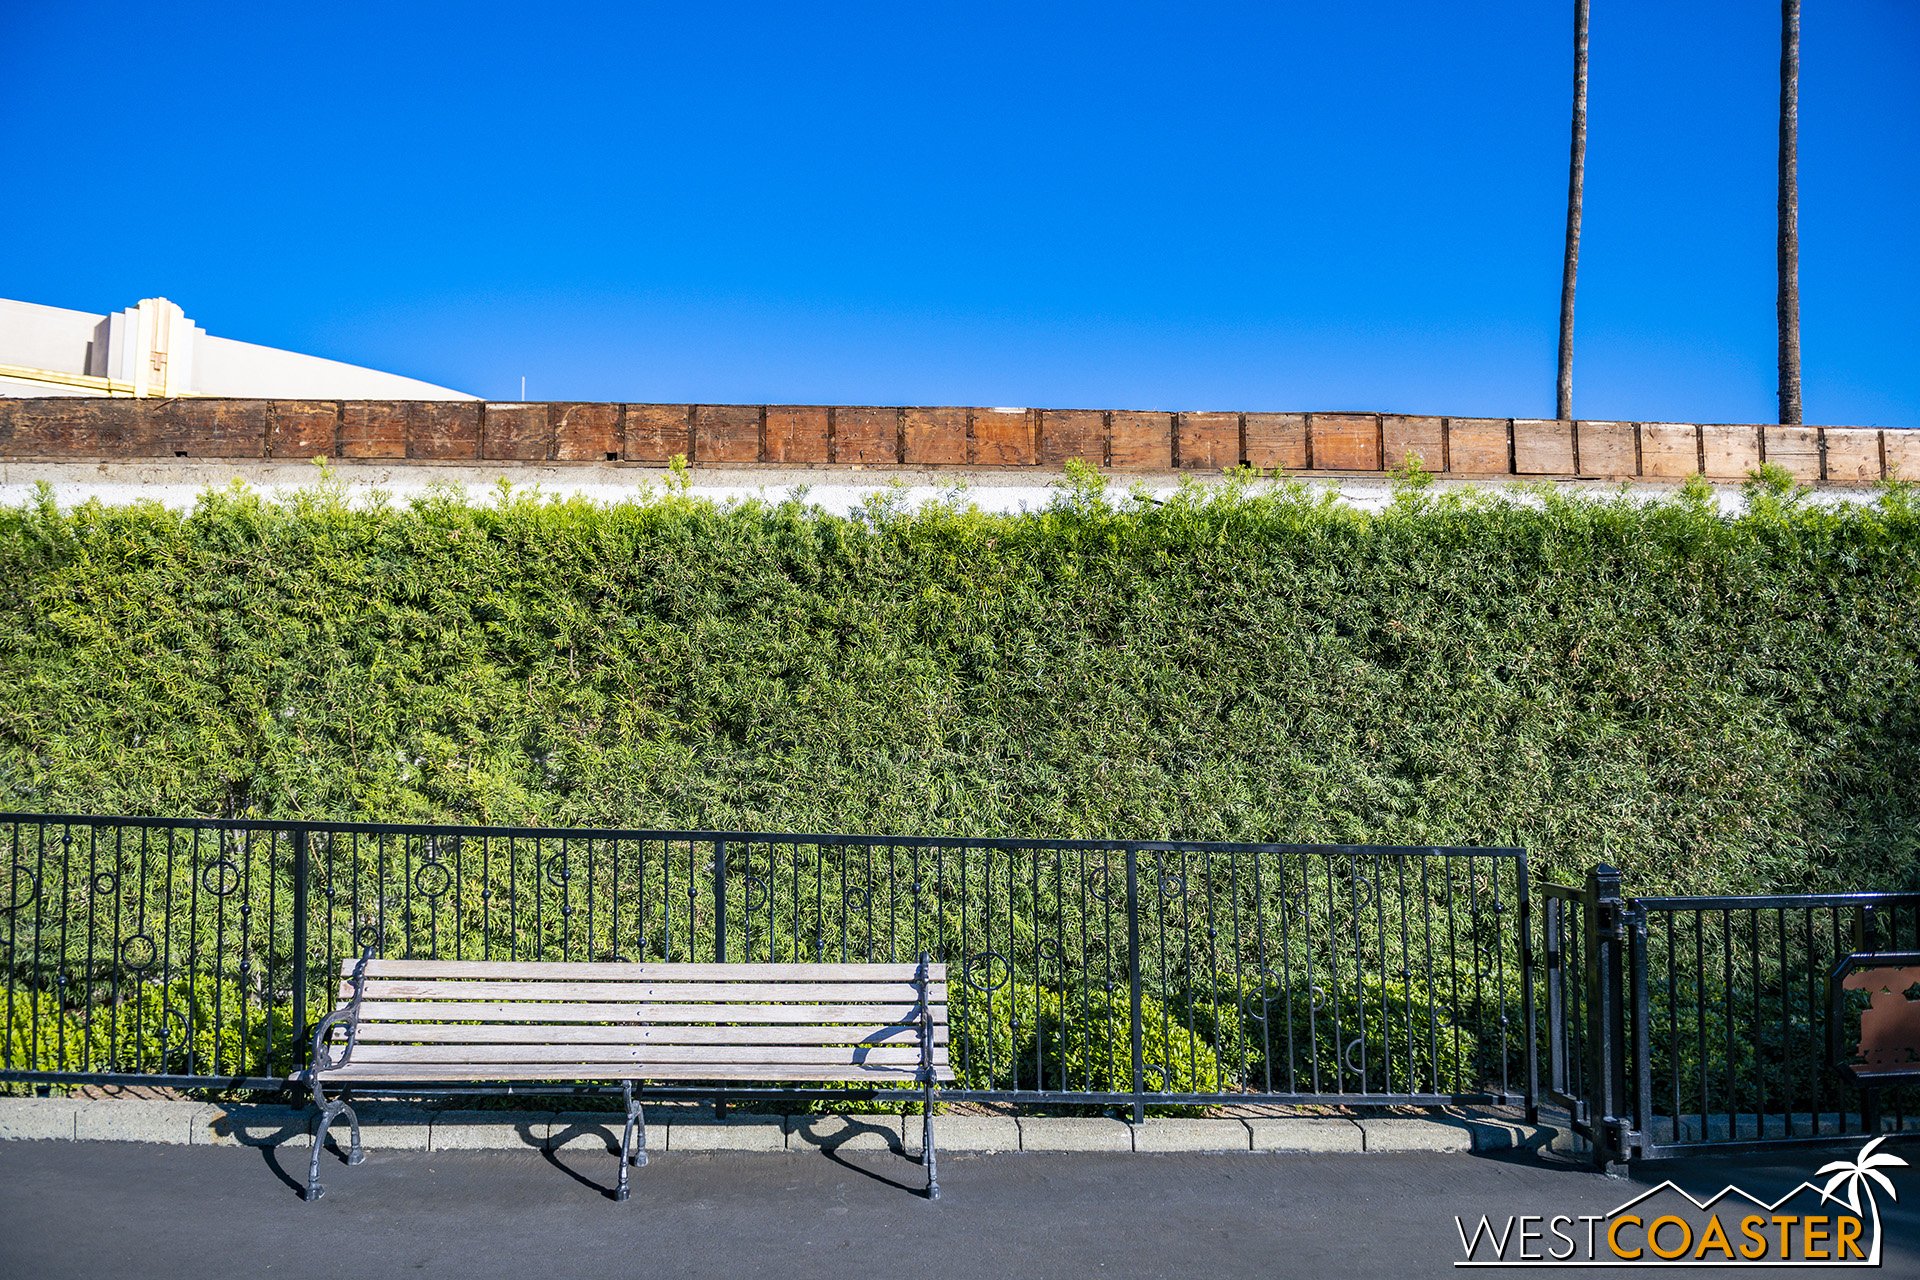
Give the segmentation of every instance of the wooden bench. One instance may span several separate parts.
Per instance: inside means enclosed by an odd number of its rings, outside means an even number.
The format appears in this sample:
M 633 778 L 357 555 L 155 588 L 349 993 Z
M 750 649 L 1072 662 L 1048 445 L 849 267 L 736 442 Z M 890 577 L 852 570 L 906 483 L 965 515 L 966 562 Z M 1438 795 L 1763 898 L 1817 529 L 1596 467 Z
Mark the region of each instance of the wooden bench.
M 923 955 L 918 964 L 721 964 L 490 962 L 374 959 L 371 948 L 357 961 L 342 961 L 338 1007 L 316 1027 L 309 1066 L 292 1079 L 311 1088 L 318 1111 L 306 1197 L 320 1199 L 319 1162 L 328 1128 L 343 1113 L 351 1126 L 350 1166 L 364 1161 L 358 1118 L 341 1093 L 400 1095 L 453 1085 L 522 1082 L 620 1083 L 627 1104 L 616 1199 L 627 1200 L 629 1167 L 646 1164 L 645 1116 L 635 1090 L 648 1082 L 919 1085 L 925 1104 L 923 1155 L 929 1198 L 938 1198 L 932 1114 L 936 1084 L 951 1081 L 946 970 Z

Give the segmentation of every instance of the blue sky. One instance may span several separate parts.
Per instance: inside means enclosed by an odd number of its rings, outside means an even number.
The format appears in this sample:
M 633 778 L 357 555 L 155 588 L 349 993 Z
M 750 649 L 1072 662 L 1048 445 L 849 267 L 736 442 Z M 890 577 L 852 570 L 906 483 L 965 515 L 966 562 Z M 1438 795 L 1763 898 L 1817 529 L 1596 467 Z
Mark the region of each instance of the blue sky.
M 213 332 L 385 368 L 496 396 L 615 399 L 1415 411 L 1527 416 L 1551 415 L 1570 74 L 1571 2 L 1266 4 L 406 5 L 26 5 L 0 7 L 0 134 L 14 182 L 0 209 L 0 296 L 103 311 L 164 294 Z M 1760 0 L 1593 0 L 1591 127 L 1575 405 L 1581 417 L 1758 421 L 1774 417 L 1774 177 L 1778 5 Z M 1907 0 L 1807 0 L 1803 36 L 1801 168 L 1805 403 L 1808 422 L 1920 425 L 1920 5 Z

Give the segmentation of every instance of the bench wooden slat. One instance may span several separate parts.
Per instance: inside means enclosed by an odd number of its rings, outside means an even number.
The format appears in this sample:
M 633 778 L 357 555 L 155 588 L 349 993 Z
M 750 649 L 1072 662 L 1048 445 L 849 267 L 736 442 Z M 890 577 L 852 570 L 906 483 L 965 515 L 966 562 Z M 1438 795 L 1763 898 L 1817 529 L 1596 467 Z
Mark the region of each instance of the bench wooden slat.
M 421 1083 L 454 1082 L 472 1083 L 515 1080 L 580 1081 L 660 1080 L 825 1083 L 917 1082 L 917 1069 L 887 1067 L 862 1069 L 849 1065 L 823 1066 L 795 1066 L 772 1071 L 763 1066 L 732 1064 L 670 1064 L 639 1067 L 634 1063 L 583 1061 L 572 1063 L 528 1064 L 499 1064 L 484 1069 L 446 1064 L 391 1064 L 360 1066 L 353 1064 L 324 1074 L 322 1079 L 331 1082 L 352 1080 Z M 936 1079 L 948 1082 L 954 1078 L 950 1070 L 938 1069 Z
M 358 1031 L 358 1043 L 543 1044 L 585 1045 L 590 1044 L 802 1044 L 912 1041 L 918 1044 L 918 1024 L 755 1024 L 728 1026 L 674 1025 L 458 1024 L 363 1022 Z M 951 1030 L 942 1022 L 932 1028 L 935 1045 L 948 1044 Z M 337 1028 L 333 1040 L 338 1043 L 348 1038 L 345 1028 Z
M 928 966 L 928 1026 L 923 1028 L 918 965 L 828 964 L 737 964 L 371 961 L 350 1061 L 321 1078 L 358 1087 L 359 1082 L 423 1085 L 496 1081 L 664 1081 L 914 1085 L 926 1063 L 938 1083 L 953 1080 L 945 966 Z M 344 961 L 338 992 L 342 1006 L 351 1001 L 353 961 Z M 343 1045 L 349 1035 L 339 1027 L 333 1041 Z
M 735 979 L 766 982 L 913 981 L 918 973 L 917 964 L 805 963 L 557 962 L 535 961 L 457 961 L 373 959 L 368 965 L 368 977 L 476 979 L 646 981 L 730 981 Z M 945 963 L 929 965 L 932 981 L 944 981 L 948 975 Z M 341 962 L 341 976 L 351 975 L 358 961 L 349 958 Z
M 862 1047 L 828 1046 L 691 1046 L 647 1045 L 643 1046 L 595 1046 L 590 1053 L 595 1060 L 665 1066 L 689 1063 L 763 1064 L 770 1073 L 789 1065 L 919 1066 L 922 1053 L 918 1046 Z M 364 1044 L 354 1049 L 353 1063 L 436 1063 L 469 1065 L 528 1064 L 574 1061 L 583 1056 L 579 1045 L 431 1045 Z
M 822 1004 L 533 1003 L 440 1002 L 424 1001 L 364 1002 L 361 1007 L 362 1022 L 496 1022 L 542 1024 L 593 1023 L 781 1023 L 794 1025 L 843 1022 L 864 1024 L 905 1022 L 916 1016 L 917 1006 L 907 1003 L 873 1004 Z M 930 1005 L 935 1022 L 947 1021 L 947 1005 Z
M 646 982 L 642 983 L 531 981 L 435 981 L 368 978 L 364 998 L 370 1001 L 431 1000 L 633 1002 L 658 1003 L 672 1001 L 741 1003 L 912 1003 L 919 999 L 918 989 L 910 983 L 796 983 Z M 944 983 L 928 985 L 931 1003 L 947 1003 L 947 991 Z M 338 998 L 350 999 L 352 986 L 343 981 Z

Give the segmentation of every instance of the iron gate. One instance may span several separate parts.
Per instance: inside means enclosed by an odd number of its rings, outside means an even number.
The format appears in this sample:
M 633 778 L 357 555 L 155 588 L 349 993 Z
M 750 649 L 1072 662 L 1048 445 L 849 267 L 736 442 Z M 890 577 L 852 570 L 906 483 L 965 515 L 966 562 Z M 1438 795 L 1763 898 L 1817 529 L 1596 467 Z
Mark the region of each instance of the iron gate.
M 1876 1072 L 1854 1062 L 1866 992 L 1848 989 L 1845 975 L 1881 961 L 1913 960 L 1920 951 L 1920 892 L 1627 898 L 1617 871 L 1596 867 L 1582 888 L 1542 884 L 1542 959 L 1546 980 L 1547 1100 L 1566 1108 L 1574 1130 L 1590 1142 L 1597 1162 L 1824 1141 L 1905 1126 L 1919 1104 L 1920 1043 L 1910 1064 Z
M 926 949 L 954 969 L 954 1098 L 1115 1105 L 1252 1101 L 1354 1103 L 1526 1102 L 1533 1090 L 1535 1046 L 1526 859 L 1519 849 L 1016 840 L 0 815 L 5 1037 L 0 1082 L 158 1082 L 177 1086 L 278 1089 L 299 1061 L 306 1029 L 326 1009 L 334 966 L 370 943 L 389 956 L 445 959 L 910 960 Z

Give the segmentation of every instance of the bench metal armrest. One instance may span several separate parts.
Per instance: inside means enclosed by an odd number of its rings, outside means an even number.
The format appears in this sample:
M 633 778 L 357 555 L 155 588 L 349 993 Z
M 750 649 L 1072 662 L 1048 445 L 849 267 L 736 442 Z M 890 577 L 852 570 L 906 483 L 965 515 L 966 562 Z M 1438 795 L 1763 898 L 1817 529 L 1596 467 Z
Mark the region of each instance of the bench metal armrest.
M 367 968 L 375 952 L 375 944 L 369 944 L 358 961 L 350 979 L 353 988 L 351 1000 L 344 1006 L 326 1015 L 316 1027 L 307 1075 L 310 1081 L 321 1073 L 346 1066 L 356 1045 L 361 1005 L 364 994 Z M 327 1042 L 331 1032 L 344 1025 L 348 1032 L 347 1042 L 336 1057 Z
M 920 1046 L 919 1083 L 930 1088 L 936 1083 L 933 1061 L 933 1045 L 934 1031 L 930 1003 L 931 955 L 923 951 L 919 958 L 915 982 L 917 990 L 917 1005 L 915 1017 L 920 1033 Z

